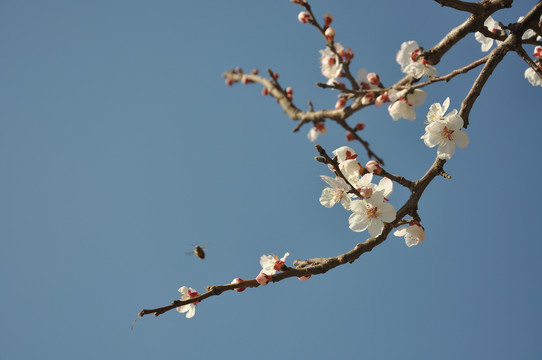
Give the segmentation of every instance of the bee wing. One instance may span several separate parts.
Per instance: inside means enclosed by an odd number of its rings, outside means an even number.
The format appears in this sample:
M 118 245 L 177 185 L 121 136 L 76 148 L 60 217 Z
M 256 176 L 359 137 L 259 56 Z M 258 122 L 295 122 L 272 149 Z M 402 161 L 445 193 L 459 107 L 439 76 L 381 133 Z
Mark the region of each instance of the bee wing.
M 186 252 L 186 255 L 190 255 L 190 256 L 194 255 L 194 252 L 192 251 L 190 252 Z
M 208 242 L 205 244 L 206 245 L 202 247 L 202 249 L 206 249 L 208 247 L 209 243 Z

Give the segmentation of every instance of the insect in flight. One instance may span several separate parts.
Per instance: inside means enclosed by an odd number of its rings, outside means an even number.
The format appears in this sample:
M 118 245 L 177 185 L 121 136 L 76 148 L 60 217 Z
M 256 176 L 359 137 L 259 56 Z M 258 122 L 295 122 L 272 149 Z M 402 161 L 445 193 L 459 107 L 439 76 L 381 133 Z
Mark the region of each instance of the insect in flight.
M 202 247 L 198 245 L 192 245 L 194 246 L 194 250 L 185 254 L 190 255 L 195 255 L 200 259 L 205 259 L 206 253 L 205 255 L 204 249 L 206 249 L 208 245 L 208 242 L 206 245 Z

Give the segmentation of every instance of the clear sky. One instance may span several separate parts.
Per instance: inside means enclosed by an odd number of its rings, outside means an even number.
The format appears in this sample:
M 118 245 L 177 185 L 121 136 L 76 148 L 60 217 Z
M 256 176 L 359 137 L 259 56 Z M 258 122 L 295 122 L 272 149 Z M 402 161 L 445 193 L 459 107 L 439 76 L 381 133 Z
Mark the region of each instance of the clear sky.
M 306 139 L 307 128 L 292 134 L 294 124 L 271 99 L 260 96 L 261 85 L 226 87 L 221 72 L 237 66 L 278 71 L 282 85 L 293 87 L 296 104 L 304 110 L 310 98 L 317 109 L 334 106 L 337 92 L 321 90 L 313 85 L 321 80 L 318 57 L 325 44 L 315 29 L 296 20 L 300 7 L 285 0 L 185 1 L 23 1 L 0 1 L 0 256 L 1 286 L 0 359 L 216 359 L 328 359 L 534 359 L 542 357 L 542 243 L 539 233 L 541 194 L 540 87 L 534 88 L 522 77 L 527 65 L 511 53 L 496 70 L 471 113 L 468 149 L 458 150 L 446 167 L 453 180 L 436 179 L 423 196 L 419 211 L 427 236 L 423 245 L 409 248 L 395 236 L 356 262 L 303 282 L 293 279 L 240 293 L 228 292 L 199 304 L 191 320 L 173 311 L 156 318 L 143 317 L 129 330 L 140 309 L 163 306 L 180 297 L 177 289 L 184 284 L 202 292 L 205 286 L 228 283 L 235 277 L 254 278 L 260 270 L 260 255 L 292 253 L 288 260 L 333 256 L 346 252 L 369 235 L 348 230 L 348 213 L 338 206 L 328 210 L 317 202 L 324 185 L 319 175 L 331 175 L 325 166 L 314 161 L 315 147 Z M 318 18 L 329 12 L 335 17 L 336 40 L 355 51 L 352 69 L 364 68 L 379 73 L 386 86 L 402 77 L 394 56 L 403 41 L 412 40 L 429 49 L 467 16 L 429 1 L 319 1 L 311 2 Z M 437 151 L 423 145 L 424 117 L 429 106 L 450 96 L 452 108 L 459 108 L 476 74 L 470 74 L 425 89 L 430 93 L 415 121 L 392 121 L 384 107 L 360 112 L 350 120 L 368 125 L 362 134 L 386 161 L 388 171 L 413 179 L 420 178 L 433 161 Z M 437 69 L 443 75 L 484 55 L 472 34 L 443 58 Z M 343 130 L 329 124 L 328 133 L 317 141 L 329 151 L 346 144 Z M 517 1 L 513 8 L 493 15 L 505 24 L 515 20 L 537 1 Z M 205 261 L 186 255 L 193 245 L 209 243 Z M 397 187 L 389 202 L 399 208 L 407 195 Z M 360 146 L 353 144 L 363 162 L 367 160 Z

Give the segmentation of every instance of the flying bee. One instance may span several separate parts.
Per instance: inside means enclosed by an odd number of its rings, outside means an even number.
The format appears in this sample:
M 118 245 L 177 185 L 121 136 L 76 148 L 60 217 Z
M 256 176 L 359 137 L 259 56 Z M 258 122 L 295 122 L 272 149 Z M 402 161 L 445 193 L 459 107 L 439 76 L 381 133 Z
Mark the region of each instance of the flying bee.
M 198 245 L 192 245 L 194 246 L 194 250 L 191 252 L 187 252 L 187 255 L 195 255 L 200 259 L 205 259 L 205 254 L 204 249 L 206 249 L 208 245 L 208 242 L 206 245 L 202 247 Z

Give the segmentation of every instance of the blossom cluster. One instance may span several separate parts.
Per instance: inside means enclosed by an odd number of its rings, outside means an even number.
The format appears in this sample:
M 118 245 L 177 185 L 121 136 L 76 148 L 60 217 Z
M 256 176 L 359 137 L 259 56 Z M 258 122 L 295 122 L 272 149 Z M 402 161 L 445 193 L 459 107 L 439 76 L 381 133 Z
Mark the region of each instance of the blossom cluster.
M 323 190 L 319 200 L 322 205 L 329 208 L 340 202 L 345 209 L 352 212 L 349 218 L 349 228 L 356 232 L 369 231 L 370 236 L 374 237 L 380 235 L 384 226 L 383 222 L 392 222 L 396 216 L 396 209 L 386 201 L 393 190 L 393 182 L 384 176 L 377 185 L 372 183 L 373 173 L 378 173 L 381 168 L 374 160 L 366 164 L 367 170 L 357 160 L 357 155 L 351 147 L 343 146 L 333 151 L 341 172 L 345 178 L 339 177 L 332 178 L 321 174 L 321 178 L 330 186 Z M 356 189 L 361 198 L 350 191 Z
M 446 98 L 442 105 L 438 103 L 432 104 L 427 115 L 425 133 L 421 138 L 428 147 L 432 148 L 438 145 L 437 155 L 438 159 L 449 160 L 455 152 L 456 145 L 460 148 L 467 148 L 469 141 L 468 135 L 462 130 L 464 123 L 463 119 L 458 115 L 456 109 L 445 115 L 450 103 L 450 99 Z
M 485 52 L 489 51 L 495 42 L 498 47 L 503 41 L 487 37 L 480 32 L 475 32 L 475 38 L 476 40 L 481 43 L 481 50 Z M 533 68 L 529 67 L 524 71 L 524 76 L 532 86 L 542 86 L 542 79 Z M 493 34 L 504 34 L 504 31 L 499 23 L 490 16 L 488 16 L 484 22 L 484 26 Z M 536 46 L 532 56 L 536 58 L 535 63 L 538 68 L 542 71 L 542 47 Z M 536 40 L 541 40 L 542 37 L 537 35 L 535 31 L 531 29 L 527 29 L 522 36 L 522 40 L 530 39 L 536 37 Z M 539 21 L 539 27 L 542 22 L 542 14 Z M 522 21 L 524 17 L 519 17 L 518 22 Z

